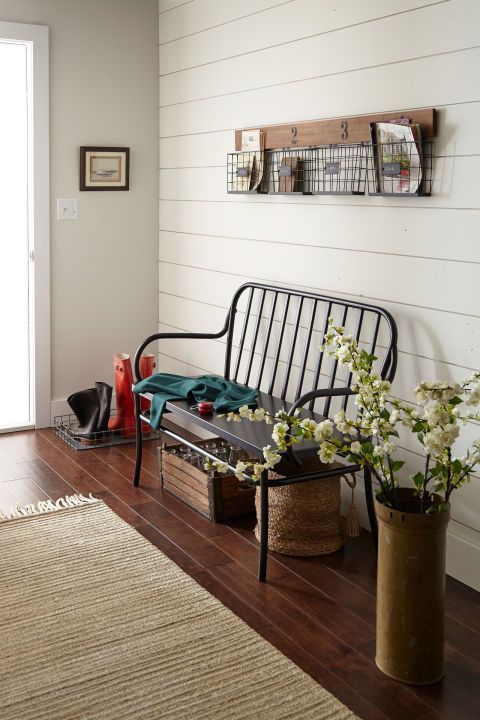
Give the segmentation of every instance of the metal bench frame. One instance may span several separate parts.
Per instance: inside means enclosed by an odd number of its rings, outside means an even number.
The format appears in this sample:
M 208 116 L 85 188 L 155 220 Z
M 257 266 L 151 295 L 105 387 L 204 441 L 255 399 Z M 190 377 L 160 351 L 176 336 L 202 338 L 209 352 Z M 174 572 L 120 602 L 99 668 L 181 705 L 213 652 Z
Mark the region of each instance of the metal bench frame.
M 223 377 L 259 389 L 259 406 L 268 408 L 272 413 L 281 408 L 285 409 L 291 414 L 301 408 L 302 415 L 314 418 L 317 422 L 328 417 L 333 397 L 343 397 L 342 406 L 345 410 L 352 392 L 350 387 L 352 373 L 348 374 L 343 386 L 338 387 L 337 362 L 333 362 L 326 387 L 318 387 L 323 379 L 321 374 L 323 354 L 318 352 L 312 388 L 305 391 L 304 385 L 312 337 L 319 314 L 319 309 L 323 307 L 322 332 L 326 331 L 332 309 L 341 308 L 341 324 L 345 325 L 350 313 L 356 313 L 354 337 L 359 340 L 366 315 L 374 317 L 373 331 L 368 343 L 369 353 L 375 353 L 381 324 L 385 325 L 389 341 L 384 347 L 379 372 L 382 378 L 391 382 L 395 375 L 397 363 L 397 331 L 394 319 L 386 310 L 369 304 L 282 287 L 277 287 L 259 283 L 248 283 L 241 286 L 234 296 L 223 327 L 217 333 L 156 333 L 146 338 L 138 348 L 134 362 L 134 372 L 136 383 L 141 380 L 139 368 L 141 354 L 153 342 L 167 339 L 214 340 L 227 336 L 224 372 Z M 227 423 L 226 419 L 215 415 L 211 417 L 200 416 L 186 401 L 167 402 L 166 411 L 177 415 L 245 449 L 255 457 L 262 458 L 262 449 L 268 442 L 271 432 L 264 423 Z M 315 473 L 302 473 L 300 459 L 294 457 L 299 472 L 279 480 L 269 480 L 267 472 L 262 473 L 260 483 L 260 514 L 261 528 L 258 578 L 262 582 L 266 580 L 268 533 L 268 488 L 357 471 L 358 465 L 347 465 L 335 470 L 331 468 Z M 310 306 L 298 381 L 293 393 L 296 400 L 289 410 L 286 398 L 290 386 L 291 370 L 302 320 L 302 311 L 308 302 Z M 139 486 L 142 458 L 142 420 L 148 422 L 148 416 L 141 415 L 141 397 L 135 394 L 136 434 L 136 457 L 133 484 Z M 367 510 L 374 543 L 378 540 L 370 470 L 364 468 L 364 481 Z M 177 432 L 162 426 L 162 433 L 215 461 L 215 457 Z M 280 396 L 272 396 L 274 386 L 278 381 L 281 354 L 286 345 L 286 325 L 290 323 L 289 342 Z M 238 348 L 233 343 L 235 323 L 239 302 L 245 292 L 247 300 Z M 274 322 L 280 322 L 280 331 L 274 352 L 272 369 L 268 381 L 264 378 L 266 361 L 272 351 L 271 341 Z M 257 378 L 253 382 L 251 377 L 255 355 L 259 363 Z M 315 404 L 320 399 L 325 399 L 321 414 L 315 411 Z M 249 331 L 253 332 L 249 348 L 244 345 Z M 260 329 L 263 321 L 267 322 L 266 333 L 262 334 Z M 293 323 L 287 322 L 292 310 L 295 318 Z M 307 447 L 300 450 L 299 455 L 309 451 Z M 251 310 L 256 300 L 257 313 Z M 280 308 L 280 321 L 276 314 Z M 242 375 L 240 370 L 247 362 Z

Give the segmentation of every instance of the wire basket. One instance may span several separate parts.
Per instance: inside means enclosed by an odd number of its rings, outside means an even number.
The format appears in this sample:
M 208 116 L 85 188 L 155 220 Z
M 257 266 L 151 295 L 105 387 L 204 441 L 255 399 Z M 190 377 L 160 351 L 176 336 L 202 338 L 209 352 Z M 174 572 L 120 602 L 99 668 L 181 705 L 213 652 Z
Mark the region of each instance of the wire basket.
M 353 143 L 348 145 L 336 145 L 322 146 L 312 150 L 312 156 L 311 167 L 308 180 L 308 189 L 311 194 L 320 194 L 361 195 L 365 194 L 366 182 L 366 147 L 361 144 Z
M 71 447 L 77 450 L 86 450 L 135 442 L 136 438 L 136 430 L 135 426 L 125 428 L 118 430 L 112 430 L 90 433 L 84 437 L 80 437 L 74 433 L 78 427 L 78 421 L 75 415 L 69 414 L 54 417 L 54 433 Z M 153 430 L 151 432 L 142 434 L 144 440 L 160 438 L 160 433 Z
M 229 153 L 227 157 L 227 193 L 243 194 L 260 193 L 267 191 L 265 175 L 265 153 L 262 151 L 250 151 L 248 152 Z
M 370 144 L 368 162 L 368 195 L 395 196 L 430 196 L 432 187 L 434 151 L 434 141 L 411 142 L 407 141 L 396 141 Z
M 267 172 L 268 190 L 269 194 L 302 194 L 309 193 L 308 180 L 311 173 L 312 163 L 312 151 L 305 149 L 287 149 L 283 150 L 275 150 L 267 152 L 266 168 Z

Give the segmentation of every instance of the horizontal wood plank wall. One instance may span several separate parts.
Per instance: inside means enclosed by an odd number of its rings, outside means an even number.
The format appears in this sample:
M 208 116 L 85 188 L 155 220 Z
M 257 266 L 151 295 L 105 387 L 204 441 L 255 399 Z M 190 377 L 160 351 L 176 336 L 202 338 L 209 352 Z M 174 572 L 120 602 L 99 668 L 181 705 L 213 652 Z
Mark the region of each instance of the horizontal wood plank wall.
M 480 181 L 480 95 L 477 77 L 480 69 L 480 4 L 475 0 L 406 0 L 400 5 L 392 0 L 339 1 L 334 5 L 313 0 L 251 0 L 239 3 L 216 0 L 159 0 L 160 45 L 160 199 L 159 328 L 209 331 L 221 326 L 234 289 L 251 278 L 379 303 L 395 315 L 399 328 L 399 365 L 394 391 L 411 402 L 411 388 L 424 378 L 459 379 L 480 367 Z M 234 129 L 432 106 L 438 108 L 436 167 L 432 198 L 325 197 L 233 197 L 225 192 L 226 153 L 234 150 Z M 476 478 L 454 498 L 449 540 L 449 573 L 480 590 L 480 478 Z M 221 371 L 224 346 L 220 340 L 207 347 L 170 341 L 161 347 L 160 367 L 171 372 Z M 410 471 L 419 462 L 418 449 L 408 436 L 400 439 Z M 465 435 L 471 440 L 480 433 L 478 425 L 470 424 Z

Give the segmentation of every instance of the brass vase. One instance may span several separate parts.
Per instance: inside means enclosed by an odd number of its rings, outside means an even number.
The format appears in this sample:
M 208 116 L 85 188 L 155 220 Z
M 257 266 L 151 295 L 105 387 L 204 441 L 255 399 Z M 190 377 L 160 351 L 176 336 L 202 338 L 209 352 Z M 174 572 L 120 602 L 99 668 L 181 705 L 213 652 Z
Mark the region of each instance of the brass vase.
M 383 673 L 404 683 L 423 685 L 435 683 L 444 676 L 444 607 L 445 585 L 446 531 L 450 515 L 450 507 L 444 512 L 436 512 L 428 515 L 418 513 L 419 500 L 411 489 L 399 489 L 401 510 L 393 510 L 376 501 L 375 506 L 379 532 L 378 550 L 376 664 Z

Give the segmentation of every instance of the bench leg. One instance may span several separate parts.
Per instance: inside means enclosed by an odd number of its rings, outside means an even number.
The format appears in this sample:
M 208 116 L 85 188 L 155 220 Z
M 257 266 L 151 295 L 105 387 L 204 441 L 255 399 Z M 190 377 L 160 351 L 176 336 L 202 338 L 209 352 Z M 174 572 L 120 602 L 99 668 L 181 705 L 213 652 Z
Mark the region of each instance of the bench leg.
M 141 408 L 141 399 L 139 395 L 135 394 L 135 416 L 136 438 L 136 446 L 135 467 L 133 481 L 134 486 L 139 486 L 142 459 L 143 443 L 142 427 L 140 418 Z
M 372 538 L 375 548 L 377 548 L 378 542 L 378 531 L 376 518 L 375 514 L 373 493 L 372 486 L 371 472 L 369 468 L 365 466 L 364 471 L 364 482 L 366 501 L 367 508 L 370 527 L 371 528 Z
M 268 471 L 264 470 L 262 473 L 260 481 L 260 523 L 261 527 L 260 534 L 260 548 L 259 563 L 258 578 L 260 582 L 266 582 L 266 574 L 268 554 Z

